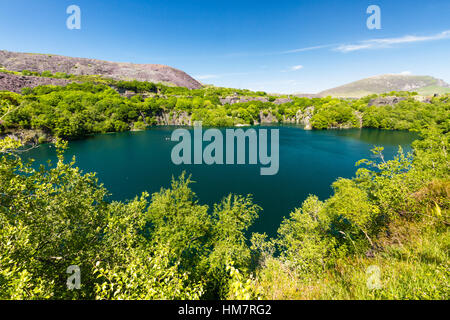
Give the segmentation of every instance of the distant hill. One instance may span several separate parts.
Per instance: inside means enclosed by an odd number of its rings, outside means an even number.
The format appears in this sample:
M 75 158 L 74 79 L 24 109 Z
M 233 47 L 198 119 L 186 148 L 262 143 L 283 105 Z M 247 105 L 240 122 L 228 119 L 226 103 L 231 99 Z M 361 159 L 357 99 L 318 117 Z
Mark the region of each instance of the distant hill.
M 401 75 L 388 74 L 368 78 L 357 81 L 341 86 L 323 91 L 318 94 L 318 96 L 327 96 L 342 97 L 346 98 L 351 97 L 357 98 L 373 94 L 379 94 L 394 91 L 413 91 L 417 92 L 421 95 L 431 95 L 435 93 L 441 94 L 446 93 L 450 93 L 450 85 L 442 80 L 429 76 Z
M 50 71 L 53 73 L 60 72 L 77 75 L 99 75 L 119 80 L 137 80 L 141 81 L 158 82 L 195 89 L 199 88 L 203 85 L 197 81 L 186 73 L 182 71 L 168 66 L 156 64 L 137 64 L 105 61 L 93 59 L 69 57 L 49 54 L 40 54 L 12 52 L 0 50 L 0 66 L 8 70 L 17 71 L 27 70 L 37 72 Z

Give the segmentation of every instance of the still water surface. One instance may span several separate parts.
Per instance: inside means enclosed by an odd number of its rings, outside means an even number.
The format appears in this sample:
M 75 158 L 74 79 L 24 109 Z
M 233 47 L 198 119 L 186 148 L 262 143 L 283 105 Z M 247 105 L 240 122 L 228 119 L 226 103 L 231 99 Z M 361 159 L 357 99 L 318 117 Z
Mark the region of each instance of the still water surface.
M 283 126 L 270 128 L 278 128 L 280 136 L 279 171 L 275 176 L 260 176 L 260 165 L 174 165 L 171 161 L 171 150 L 176 143 L 169 140 L 174 127 L 159 127 L 141 132 L 129 132 L 100 135 L 84 140 L 70 142 L 66 155 L 66 159 L 76 156 L 78 166 L 85 172 L 96 172 L 99 179 L 111 193 L 111 199 L 116 200 L 130 199 L 144 191 L 151 193 L 159 191 L 161 187 L 169 187 L 172 176 L 178 177 L 184 170 L 191 175 L 195 182 L 191 187 L 197 193 L 200 203 L 213 204 L 229 193 L 244 194 L 252 194 L 255 202 L 263 208 L 259 218 L 251 230 L 266 233 L 271 236 L 275 235 L 282 218 L 288 216 L 293 209 L 300 206 L 309 194 L 314 194 L 323 200 L 332 194 L 330 184 L 339 177 L 353 178 L 356 170 L 355 162 L 363 158 L 371 158 L 370 150 L 375 145 L 385 146 L 385 159 L 392 159 L 399 146 L 410 151 L 410 143 L 418 137 L 413 133 L 401 131 L 384 131 L 372 129 L 362 129 L 315 131 L 305 131 L 298 127 Z M 26 155 L 35 159 L 37 164 L 44 163 L 49 159 L 56 160 L 55 150 L 52 145 L 43 145 Z

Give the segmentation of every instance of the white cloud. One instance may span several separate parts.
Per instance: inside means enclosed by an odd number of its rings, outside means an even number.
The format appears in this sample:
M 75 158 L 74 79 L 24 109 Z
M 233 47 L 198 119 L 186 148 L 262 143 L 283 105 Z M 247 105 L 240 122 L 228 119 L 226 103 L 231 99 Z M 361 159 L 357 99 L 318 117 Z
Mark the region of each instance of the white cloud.
M 295 65 L 297 66 L 292 66 L 291 69 L 292 71 L 296 71 L 305 68 L 301 65 Z
M 308 47 L 301 48 L 290 50 L 279 52 L 277 53 L 280 54 L 285 54 L 303 52 L 315 50 L 321 49 L 334 46 L 336 45 L 330 44 L 328 45 L 323 45 Z
M 404 71 L 399 73 L 401 75 L 412 75 L 412 72 L 410 71 Z
M 297 71 L 302 69 L 305 67 L 302 65 L 296 65 L 292 66 L 286 69 L 280 71 L 283 72 L 288 72 Z
M 430 41 L 434 41 L 441 40 L 450 39 L 450 29 L 437 34 L 428 36 L 419 36 L 407 35 L 402 37 L 392 38 L 373 39 L 369 40 L 362 41 L 354 44 L 345 44 L 341 45 L 333 50 L 339 51 L 345 53 L 354 51 L 371 49 L 388 48 L 398 44 L 412 43 Z
M 295 53 L 303 52 L 322 49 L 336 46 L 336 44 L 330 44 L 326 45 L 323 45 L 307 47 L 283 51 L 269 52 L 262 52 L 254 53 L 256 52 L 251 53 L 247 52 L 235 53 L 231 53 L 224 55 L 224 56 L 228 58 L 232 58 L 248 56 L 266 56 L 281 55 Z
M 235 53 L 224 55 L 227 57 L 258 56 L 265 56 L 280 55 L 298 53 L 328 48 L 332 48 L 332 50 L 345 53 L 362 50 L 385 48 L 389 48 L 395 45 L 410 43 L 441 40 L 450 39 L 450 29 L 433 35 L 425 36 L 406 35 L 401 37 L 393 38 L 389 38 L 373 39 L 356 42 L 352 44 L 330 44 L 299 48 L 290 50 L 274 52 L 243 53 Z

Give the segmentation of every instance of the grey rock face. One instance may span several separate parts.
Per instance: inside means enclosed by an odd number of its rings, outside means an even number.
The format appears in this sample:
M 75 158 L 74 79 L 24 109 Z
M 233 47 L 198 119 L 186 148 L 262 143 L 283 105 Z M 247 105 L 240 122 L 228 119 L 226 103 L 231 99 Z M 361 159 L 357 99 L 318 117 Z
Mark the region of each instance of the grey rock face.
M 192 117 L 186 112 L 182 112 L 178 113 L 163 113 L 155 117 L 158 125 L 182 125 L 191 126 L 192 124 Z
M 294 101 L 290 98 L 279 98 L 275 99 L 273 103 L 277 105 L 278 105 L 291 102 Z
M 22 88 L 28 87 L 31 88 L 42 85 L 58 85 L 62 86 L 72 82 L 64 79 L 55 79 L 42 77 L 28 76 L 20 76 L 12 74 L 2 73 L 0 71 L 0 90 L 10 91 L 12 92 L 21 93 Z
M 402 101 L 407 99 L 404 97 L 377 97 L 379 98 L 371 99 L 368 104 L 370 106 L 375 106 L 394 105 Z
M 221 98 L 220 97 L 220 101 L 222 105 L 229 104 L 242 103 L 246 102 L 255 101 L 268 102 L 268 99 L 263 97 L 247 97 L 231 96 L 227 96 L 229 97 Z

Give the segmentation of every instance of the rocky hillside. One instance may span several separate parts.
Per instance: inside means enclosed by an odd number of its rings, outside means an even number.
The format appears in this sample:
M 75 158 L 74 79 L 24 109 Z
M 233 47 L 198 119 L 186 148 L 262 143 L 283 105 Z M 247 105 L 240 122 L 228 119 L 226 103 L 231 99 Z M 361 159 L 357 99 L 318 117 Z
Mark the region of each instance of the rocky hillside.
M 186 87 L 192 89 L 200 88 L 201 84 L 183 71 L 163 65 L 155 64 L 139 64 L 112 62 L 93 59 L 81 58 L 77 58 L 47 54 L 37 54 L 12 52 L 0 50 L 0 67 L 13 71 L 18 71 L 27 70 L 37 72 L 50 71 L 53 73 L 60 72 L 77 75 L 100 75 L 119 80 L 130 80 L 134 79 L 142 81 L 169 83 L 178 86 Z M 0 90 L 6 90 L 1 88 Z
M 331 89 L 320 92 L 319 96 L 352 97 L 357 98 L 372 94 L 379 94 L 394 91 L 415 91 L 420 94 L 427 95 L 438 93 L 438 94 L 450 92 L 450 85 L 439 79 L 429 76 L 399 75 L 395 75 L 382 75 L 368 78 L 357 81 Z
M 64 79 L 58 79 L 42 77 L 30 76 L 22 76 L 0 72 L 0 90 L 10 91 L 12 92 L 21 93 L 22 88 L 28 87 L 31 88 L 42 85 L 58 85 L 63 86 L 71 82 Z

